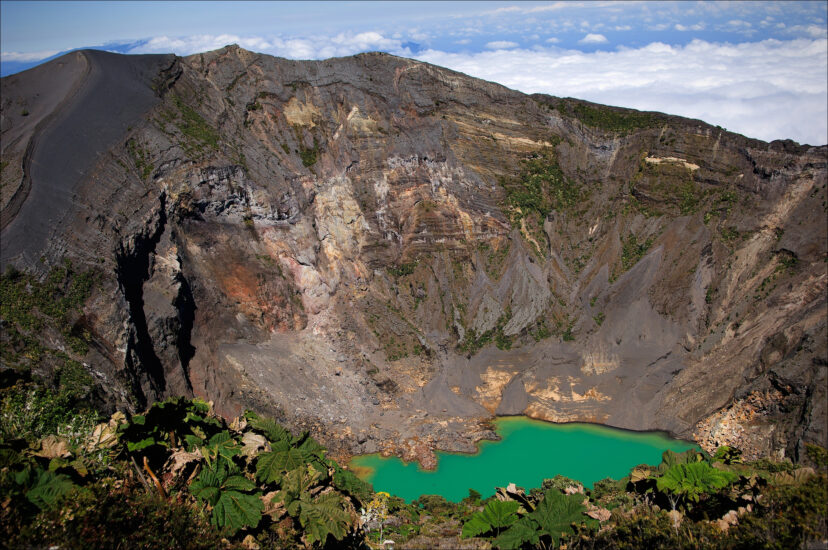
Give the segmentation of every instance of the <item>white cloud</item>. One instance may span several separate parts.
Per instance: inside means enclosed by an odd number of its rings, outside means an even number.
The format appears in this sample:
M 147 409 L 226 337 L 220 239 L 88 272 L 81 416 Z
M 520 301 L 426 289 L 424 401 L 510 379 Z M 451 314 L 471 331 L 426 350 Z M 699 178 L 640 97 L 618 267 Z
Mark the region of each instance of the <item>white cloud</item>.
M 808 25 L 806 26 L 800 25 L 795 26 L 785 29 L 787 34 L 806 35 L 815 38 L 825 38 L 828 34 L 828 27 L 815 25 Z
M 616 51 L 587 53 L 556 48 L 535 50 L 519 49 L 504 51 L 457 54 L 430 50 L 420 53 L 417 58 L 529 93 L 546 93 L 562 97 L 577 97 L 601 103 L 670 113 L 700 119 L 752 137 L 767 140 L 791 138 L 802 143 L 828 144 L 828 39 L 798 39 L 788 41 L 770 40 L 732 45 L 695 40 L 685 46 L 672 46 L 656 42 L 640 48 L 620 48 Z
M 561 1 L 539 6 L 528 7 L 530 8 L 518 6 L 510 6 L 498 8 L 490 11 L 483 12 L 483 15 L 499 15 L 511 13 L 527 14 L 554 11 L 565 8 L 575 8 L 584 6 L 584 4 L 575 2 L 565 1 Z
M 545 40 L 547 43 L 556 44 L 561 42 L 560 38 L 555 37 L 551 37 Z
M 229 44 L 237 44 L 245 49 L 293 59 L 313 59 L 352 55 L 360 52 L 373 50 L 393 52 L 403 55 L 410 55 L 409 51 L 403 47 L 400 39 L 387 38 L 379 32 L 365 32 L 357 34 L 341 33 L 331 37 L 300 38 L 282 38 L 246 37 L 228 34 L 218 35 L 198 35 L 183 37 L 172 37 L 162 36 L 153 38 L 133 49 L 128 53 L 158 53 L 173 52 L 179 55 L 185 55 L 217 49 Z
M 582 38 L 578 43 L 587 44 L 598 44 L 607 43 L 608 39 L 602 34 L 589 33 Z
M 39 61 L 59 53 L 58 51 L 47 50 L 49 51 L 29 52 L 0 52 L 0 61 L 5 62 L 28 62 Z
M 458 40 L 455 41 L 456 44 L 465 45 L 471 43 L 471 40 L 467 38 L 466 39 L 462 39 Z
M 517 47 L 519 44 L 515 42 L 509 41 L 495 41 L 486 43 L 486 48 L 491 49 L 509 49 Z
M 632 30 L 632 27 L 629 25 L 619 25 L 615 27 L 616 32 L 617 31 L 627 31 Z
M 699 31 L 704 29 L 705 25 L 702 23 L 698 23 L 694 25 L 687 26 L 680 24 L 675 24 L 674 26 L 675 30 L 680 31 Z

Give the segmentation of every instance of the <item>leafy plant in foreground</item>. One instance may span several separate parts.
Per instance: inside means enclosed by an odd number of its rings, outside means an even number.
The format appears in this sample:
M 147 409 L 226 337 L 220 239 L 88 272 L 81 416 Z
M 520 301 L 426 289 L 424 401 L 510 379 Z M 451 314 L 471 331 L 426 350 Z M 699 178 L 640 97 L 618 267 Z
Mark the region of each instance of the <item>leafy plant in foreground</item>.
M 499 535 L 502 530 L 508 527 L 517 521 L 517 511 L 519 507 L 518 503 L 514 501 L 507 501 L 491 500 L 486 505 L 483 510 L 474 514 L 469 521 L 464 524 L 462 530 L 462 536 L 465 538 L 493 533 L 495 535 Z
M 244 527 L 256 527 L 261 519 L 264 506 L 260 498 L 260 493 L 249 494 L 256 488 L 255 484 L 240 473 L 237 469 L 223 462 L 215 468 L 203 470 L 199 477 L 190 484 L 190 491 L 194 496 L 212 507 L 211 521 L 216 527 L 225 528 L 232 534 Z
M 687 500 L 698 503 L 700 497 L 708 493 L 715 492 L 738 480 L 738 475 L 714 468 L 705 462 L 697 462 L 688 464 L 676 464 L 670 467 L 662 476 L 657 479 L 657 486 L 660 491 L 667 493 L 674 511 L 681 500 Z
M 550 542 L 556 546 L 560 545 L 562 539 L 575 533 L 574 525 L 597 526 L 599 522 L 584 515 L 586 509 L 583 503 L 584 495 L 580 494 L 566 495 L 554 489 L 550 489 L 545 494 L 543 499 L 533 511 L 522 517 L 493 541 L 493 545 L 502 549 L 508 549 L 519 548 L 526 544 L 534 545 L 542 542 L 546 548 Z
M 325 477 L 311 465 L 304 464 L 286 473 L 281 483 L 281 489 L 273 497 L 273 501 L 283 503 L 288 514 L 294 518 L 298 518 L 302 527 L 306 529 L 305 538 L 309 545 L 318 542 L 324 543 L 329 534 L 337 540 L 342 540 L 347 533 L 352 519 L 345 502 L 339 494 L 334 492 L 327 492 L 314 496 L 313 488 Z

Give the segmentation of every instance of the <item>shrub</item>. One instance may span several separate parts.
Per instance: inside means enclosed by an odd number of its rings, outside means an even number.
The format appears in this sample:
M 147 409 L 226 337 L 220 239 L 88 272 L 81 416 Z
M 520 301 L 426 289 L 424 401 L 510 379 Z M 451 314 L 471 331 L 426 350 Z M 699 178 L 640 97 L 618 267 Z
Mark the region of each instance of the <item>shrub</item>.
M 116 482 L 110 479 L 97 482 L 86 490 L 77 492 L 60 507 L 43 511 L 16 532 L 5 532 L 11 547 L 29 547 L 37 545 L 76 549 L 93 548 L 122 548 L 126 540 L 131 548 L 178 548 L 201 549 L 216 548 L 220 535 L 187 501 L 181 493 L 167 501 L 154 494 L 144 492 L 140 485 Z M 5 530 L 12 526 L 4 525 Z

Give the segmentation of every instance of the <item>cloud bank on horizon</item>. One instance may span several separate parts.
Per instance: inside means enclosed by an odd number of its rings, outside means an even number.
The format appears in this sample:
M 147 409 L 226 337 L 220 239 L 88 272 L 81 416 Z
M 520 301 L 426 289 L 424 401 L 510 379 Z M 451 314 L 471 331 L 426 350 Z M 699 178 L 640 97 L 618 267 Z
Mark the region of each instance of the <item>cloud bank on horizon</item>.
M 4 76 L 17 66 L 29 66 L 67 49 L 87 46 L 97 39 L 104 49 L 125 53 L 174 53 L 185 56 L 235 43 L 249 50 L 294 59 L 320 59 L 379 50 L 439 65 L 529 93 L 543 93 L 696 118 L 762 140 L 789 139 L 816 145 L 828 143 L 828 2 L 692 3 L 678 2 L 430 3 L 396 3 L 379 5 L 371 3 L 325 4 L 233 4 L 234 13 L 214 27 L 202 22 L 198 32 L 187 32 L 186 25 L 154 33 L 133 29 L 133 35 L 90 35 L 89 42 L 36 41 L 28 52 L 7 37 L 7 21 L 18 15 L 3 2 L 1 62 Z M 238 33 L 232 21 L 251 8 L 258 12 L 259 27 L 249 23 Z M 150 3 L 148 9 L 172 9 L 175 5 Z M 204 8 L 219 11 L 227 6 L 208 2 Z M 64 10 L 73 8 L 69 2 L 55 6 Z M 117 3 L 106 7 L 126 9 Z M 195 4 L 183 3 L 191 12 Z

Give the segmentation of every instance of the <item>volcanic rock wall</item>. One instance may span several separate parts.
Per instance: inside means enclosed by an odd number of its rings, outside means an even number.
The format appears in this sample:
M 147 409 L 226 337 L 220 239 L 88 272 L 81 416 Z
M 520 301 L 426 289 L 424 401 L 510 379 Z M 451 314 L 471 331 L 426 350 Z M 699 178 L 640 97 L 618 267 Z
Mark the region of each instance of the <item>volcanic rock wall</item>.
M 147 58 L 130 85 L 147 100 L 105 147 L 95 140 L 80 154 L 87 169 L 66 191 L 58 221 L 4 210 L 2 262 L 41 271 L 64 256 L 100 271 L 104 289 L 86 305 L 99 345 L 83 360 L 102 372 L 114 403 L 136 407 L 164 395 L 193 393 L 212 400 L 228 416 L 247 408 L 263 409 L 295 427 L 311 427 L 326 444 L 343 453 L 385 451 L 428 460 L 432 448 L 467 450 L 491 432 L 483 421 L 493 414 L 524 414 L 555 421 L 588 421 L 635 429 L 665 429 L 709 447 L 734 443 L 752 455 L 801 456 L 803 441 L 826 443 L 826 233 L 826 147 L 758 142 L 697 121 L 538 95 L 529 96 L 424 63 L 376 53 L 316 62 L 287 61 L 231 47 L 185 58 Z M 5 92 L 33 77 L 24 73 L 3 80 L 3 161 L 22 166 L 21 143 L 40 139 L 29 161 L 46 164 L 50 135 L 22 127 Z M 104 73 L 121 58 L 85 52 L 80 62 Z M 13 247 L 5 242 L 20 224 L 33 225 L 49 242 L 17 236 Z M 89 111 L 88 83 L 68 101 Z M 25 181 L 20 169 L 8 176 L 4 167 L 4 191 Z M 43 183 L 33 178 L 29 201 Z M 15 147 L 4 145 L 15 131 Z

